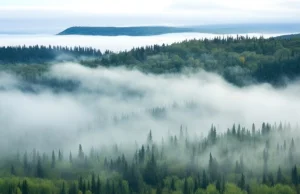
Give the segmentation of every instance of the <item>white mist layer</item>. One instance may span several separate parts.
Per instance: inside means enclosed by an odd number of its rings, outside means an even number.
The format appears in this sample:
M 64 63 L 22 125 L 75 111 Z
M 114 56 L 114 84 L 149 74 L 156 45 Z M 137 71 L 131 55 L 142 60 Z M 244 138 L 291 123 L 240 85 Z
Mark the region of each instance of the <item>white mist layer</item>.
M 178 134 L 180 125 L 187 127 L 189 135 L 205 136 L 213 123 L 219 132 L 224 132 L 235 123 L 250 128 L 253 122 L 260 126 L 262 122 L 276 123 L 289 122 L 295 126 L 300 118 L 300 86 L 298 82 L 290 83 L 286 88 L 276 89 L 267 84 L 241 88 L 231 85 L 215 74 L 208 73 L 203 71 L 196 74 L 184 75 L 147 75 L 137 71 L 129 71 L 121 68 L 115 69 L 108 69 L 102 68 L 92 69 L 75 64 L 58 64 L 53 66 L 47 76 L 62 80 L 70 80 L 81 83 L 77 91 L 73 92 L 64 92 L 54 93 L 47 87 L 36 93 L 21 92 L 16 86 L 21 85 L 20 81 L 9 75 L 1 74 L 0 79 L 1 83 L 0 98 L 0 130 L 2 138 L 1 144 L 4 148 L 12 144 L 18 148 L 35 147 L 44 150 L 56 148 L 75 149 L 80 143 L 88 147 L 106 144 L 144 142 L 149 131 L 153 132 L 154 140 L 160 142 L 162 137 L 169 133 Z M 166 112 L 162 118 L 156 118 L 147 111 L 158 107 L 165 108 Z M 122 117 L 129 117 L 121 122 L 115 123 L 115 119 Z
M 169 44 L 176 42 L 180 42 L 185 40 L 206 38 L 211 39 L 218 36 L 231 36 L 236 37 L 236 34 L 216 34 L 194 33 L 176 33 L 174 34 L 169 34 L 154 36 L 143 36 L 139 37 L 121 36 L 79 36 L 75 35 L 65 36 L 43 35 L 0 35 L 0 46 L 21 46 L 25 45 L 27 46 L 42 45 L 46 46 L 51 45 L 56 45 L 72 47 L 76 46 L 87 47 L 91 47 L 99 49 L 104 52 L 106 50 L 117 52 L 131 49 L 135 47 L 139 47 L 144 46 L 158 44 L 156 45 Z M 257 37 L 264 36 L 265 38 L 278 36 L 284 34 L 266 34 L 250 33 L 248 34 L 239 34 L 242 36 Z

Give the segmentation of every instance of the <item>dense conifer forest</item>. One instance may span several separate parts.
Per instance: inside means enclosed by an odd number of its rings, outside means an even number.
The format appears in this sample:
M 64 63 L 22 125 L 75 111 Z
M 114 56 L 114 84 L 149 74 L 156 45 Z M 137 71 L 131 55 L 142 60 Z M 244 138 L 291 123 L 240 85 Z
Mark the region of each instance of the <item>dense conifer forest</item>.
M 263 37 L 257 38 L 253 38 L 238 36 L 236 37 L 217 37 L 211 40 L 207 39 L 197 40 L 188 40 L 183 42 L 160 46 L 156 45 L 143 47 L 117 53 L 112 52 L 107 50 L 102 52 L 97 49 L 76 47 L 72 48 L 56 46 L 4 47 L 0 47 L 0 68 L 20 74 L 28 80 L 37 82 L 42 72 L 46 71 L 49 64 L 56 62 L 79 62 L 85 66 L 94 67 L 100 66 L 111 67 L 125 66 L 130 69 L 137 69 L 143 72 L 156 74 L 171 73 L 194 72 L 203 69 L 207 71 L 217 73 L 224 77 L 227 81 L 239 86 L 266 82 L 275 85 L 283 85 L 286 80 L 292 80 L 299 76 L 300 72 L 300 38 L 274 38 L 264 39 Z
M 254 125 L 249 129 L 235 124 L 224 133 L 218 133 L 216 128 L 213 124 L 207 136 L 191 136 L 186 126 L 180 126 L 177 132 L 161 139 L 154 139 L 151 130 L 145 135 L 143 144 L 121 145 L 116 144 L 109 146 L 92 148 L 87 150 L 80 144 L 76 153 L 61 149 L 55 149 L 48 154 L 37 149 L 13 152 L 6 156 L 1 156 L 1 169 L 0 192 L 9 194 L 22 193 L 39 193 L 76 194 L 80 193 L 93 194 L 159 193 L 208 194 L 237 194 L 241 193 L 260 194 L 270 193 L 287 194 L 300 193 L 300 178 L 298 173 L 299 153 L 297 144 L 299 140 L 298 127 L 293 127 L 289 124 L 273 124 L 264 123 L 259 127 Z

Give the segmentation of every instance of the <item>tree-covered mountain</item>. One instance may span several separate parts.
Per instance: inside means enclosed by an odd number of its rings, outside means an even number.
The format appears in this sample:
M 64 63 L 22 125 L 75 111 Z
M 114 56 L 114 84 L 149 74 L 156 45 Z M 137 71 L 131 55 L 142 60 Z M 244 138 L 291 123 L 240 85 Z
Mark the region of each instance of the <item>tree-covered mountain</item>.
M 278 33 L 295 32 L 300 31 L 300 24 L 224 24 L 220 25 L 212 25 L 190 26 L 175 27 L 167 26 L 142 26 L 120 27 L 94 27 L 76 26 L 68 28 L 57 35 L 82 35 L 105 36 L 146 36 L 159 35 L 173 33 L 186 33 L 190 32 L 197 33 L 204 33 L 227 34 L 231 34 L 254 33 Z
M 222 76 L 228 81 L 236 85 L 241 86 L 257 83 L 267 82 L 276 85 L 282 85 L 287 80 L 292 80 L 297 78 L 300 74 L 300 38 L 283 39 L 273 38 L 266 39 L 262 37 L 258 38 L 252 38 L 241 36 L 235 37 L 217 37 L 213 39 L 189 40 L 169 45 L 155 45 L 137 48 L 117 53 L 108 51 L 102 52 L 98 50 L 90 48 L 82 48 L 78 47 L 72 48 L 55 46 L 43 47 L 45 46 L 23 47 L 0 47 L 0 69 L 8 71 L 15 72 L 24 76 L 27 81 L 32 81 L 43 80 L 40 69 L 46 70 L 47 65 L 57 62 L 77 62 L 90 67 L 96 67 L 100 66 L 109 67 L 117 67 L 124 66 L 130 69 L 137 69 L 143 72 L 156 74 L 173 73 L 194 72 L 203 69 L 207 71 L 216 73 Z

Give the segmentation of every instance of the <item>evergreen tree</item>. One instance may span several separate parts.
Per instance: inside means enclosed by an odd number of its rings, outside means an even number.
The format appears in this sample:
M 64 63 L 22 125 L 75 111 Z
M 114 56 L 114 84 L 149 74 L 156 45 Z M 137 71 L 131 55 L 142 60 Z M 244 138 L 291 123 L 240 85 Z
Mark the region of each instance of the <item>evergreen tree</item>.
M 54 149 L 52 152 L 51 168 L 55 168 L 56 164 L 56 159 Z
M 105 192 L 103 193 L 110 193 L 111 192 L 109 180 L 107 179 L 105 187 Z
M 72 165 L 73 161 L 72 154 L 70 151 L 69 157 L 69 161 Z
M 111 191 L 112 190 L 111 192 L 112 194 L 116 194 L 115 187 L 115 185 L 113 181 L 111 187 L 112 187 Z
M 208 167 L 210 178 L 212 181 L 215 181 L 217 178 L 218 173 L 217 164 L 216 160 L 212 157 L 212 155 L 210 152 L 209 161 L 209 167 Z
M 60 190 L 60 194 L 66 194 L 65 182 L 63 182 L 61 192 Z
M 16 175 L 16 173 L 14 165 L 12 163 L 10 171 L 11 175 Z
M 267 182 L 267 177 L 265 173 L 263 173 L 262 184 L 265 184 L 266 186 Z
M 63 160 L 63 155 L 61 151 L 59 149 L 59 153 L 58 157 L 60 162 L 64 161 Z
M 97 188 L 95 174 L 93 173 L 92 175 L 91 188 L 92 193 L 96 193 L 97 192 Z
M 23 166 L 25 174 L 28 173 L 29 169 L 28 156 L 26 151 L 23 158 Z
M 98 175 L 97 181 L 96 190 L 96 194 L 100 194 L 101 192 L 101 183 L 100 178 Z
M 290 149 L 292 152 L 295 151 L 295 146 L 294 139 L 292 137 L 291 146 L 290 144 Z
M 153 142 L 152 136 L 152 132 L 150 129 L 150 131 L 147 138 L 147 142 L 148 144 L 152 144 Z
M 83 194 L 85 194 L 87 190 L 86 185 L 85 179 L 84 181 L 83 179 L 82 185 L 82 189 L 81 189 Z
M 22 194 L 29 194 L 29 187 L 26 179 L 25 179 L 22 184 Z
M 220 176 L 218 176 L 216 184 L 216 188 L 221 194 L 222 190 L 221 185 L 221 180 Z
M 235 136 L 236 136 L 236 132 L 235 123 L 232 128 L 232 135 Z
M 78 186 L 79 190 L 83 191 L 83 183 L 84 185 L 83 180 L 82 176 L 80 176 L 78 182 Z
M 175 181 L 174 177 L 172 177 L 171 184 L 171 190 L 174 191 L 176 190 L 175 185 Z
M 280 167 L 279 166 L 277 173 L 277 180 L 276 180 L 278 184 L 282 184 L 283 182 L 283 177 L 282 172 Z
M 240 183 L 239 185 L 242 190 L 246 189 L 245 188 L 246 183 L 245 182 L 245 177 L 243 173 L 242 172 Z
M 73 183 L 70 188 L 68 193 L 71 194 L 78 194 L 78 190 L 76 185 L 77 184 Z
M 155 186 L 158 180 L 157 173 L 157 167 L 156 160 L 153 152 L 152 155 L 149 161 L 147 162 L 146 167 L 144 173 L 144 178 L 145 182 L 149 184 L 154 186 L 154 184 Z
M 255 136 L 256 131 L 254 122 L 252 125 L 252 136 Z
M 183 194 L 189 194 L 189 189 L 187 180 L 185 177 L 183 189 Z
M 79 145 L 78 157 L 80 160 L 84 160 L 84 153 L 82 147 L 82 146 L 80 143 Z
M 44 178 L 44 171 L 42 165 L 41 159 L 39 155 L 38 158 L 38 160 L 36 169 L 36 173 L 37 177 L 42 178 Z
M 201 187 L 202 189 L 206 189 L 209 183 L 208 182 L 207 176 L 205 170 L 203 170 L 202 178 L 202 182 Z
M 275 184 L 274 177 L 272 173 L 269 173 L 268 179 L 269 181 L 270 186 L 274 186 Z
M 268 165 L 268 162 L 269 154 L 267 149 L 264 149 L 263 154 L 264 165 L 263 168 L 264 174 L 267 174 L 268 172 L 268 167 L 267 169 Z
M 297 186 L 299 182 L 298 171 L 297 173 L 297 168 L 295 165 L 292 169 L 292 177 L 291 175 L 292 183 L 296 186 Z
M 159 184 L 156 190 L 156 194 L 162 194 L 162 189 L 160 185 Z
M 180 134 L 179 138 L 181 142 L 183 141 L 184 137 L 183 130 L 183 126 L 181 124 L 180 129 Z

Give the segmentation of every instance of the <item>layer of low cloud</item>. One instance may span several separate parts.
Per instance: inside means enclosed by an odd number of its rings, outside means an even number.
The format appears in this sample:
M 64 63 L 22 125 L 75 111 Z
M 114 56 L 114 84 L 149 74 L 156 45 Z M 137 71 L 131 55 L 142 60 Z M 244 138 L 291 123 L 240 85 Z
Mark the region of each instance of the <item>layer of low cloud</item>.
M 155 140 L 160 141 L 167 133 L 178 134 L 180 125 L 186 126 L 190 134 L 202 135 L 207 133 L 212 123 L 216 125 L 218 131 L 225 131 L 235 123 L 239 123 L 243 126 L 250 128 L 253 122 L 259 125 L 263 122 L 277 123 L 281 122 L 290 122 L 294 126 L 298 123 L 300 104 L 299 96 L 300 88 L 298 82 L 289 84 L 286 88 L 276 89 L 269 85 L 258 85 L 242 88 L 236 87 L 226 82 L 220 76 L 202 71 L 196 74 L 184 75 L 147 75 L 137 71 L 129 71 L 125 69 L 108 69 L 102 68 L 92 69 L 75 64 L 58 64 L 53 66 L 47 76 L 53 78 L 64 81 L 69 80 L 80 84 L 75 92 L 52 92 L 51 88 L 42 88 L 36 93 L 25 92 L 18 89 L 22 82 L 10 75 L 1 74 L 1 84 L 0 97 L 0 111 L 1 135 L 5 137 L 1 142 L 1 147 L 6 148 L 7 145 L 13 145 L 19 149 L 36 147 L 42 150 L 57 148 L 62 148 L 66 150 L 76 149 L 79 142 L 88 147 L 106 144 L 144 142 L 147 134 L 152 129 Z M 165 109 L 160 116 L 156 117 L 152 110 L 158 111 L 157 107 Z
M 175 42 L 180 42 L 185 40 L 206 38 L 210 39 L 220 35 L 213 34 L 197 33 L 182 33 L 178 34 L 169 34 L 157 36 L 134 37 L 122 36 L 115 37 L 95 36 L 65 36 L 43 35 L 0 35 L 0 46 L 18 46 L 23 45 L 30 46 L 37 45 L 42 45 L 46 46 L 51 45 L 56 45 L 72 47 L 77 46 L 87 47 L 91 47 L 99 49 L 102 51 L 109 50 L 116 52 L 127 50 L 133 49 L 131 48 L 157 44 L 159 45 L 166 44 L 171 44 Z M 262 35 L 266 38 L 271 37 L 282 35 L 283 34 L 263 34 L 251 33 L 246 35 L 250 37 L 258 37 Z M 236 34 L 228 34 L 228 36 L 236 36 Z M 244 33 L 239 35 L 245 35 Z

